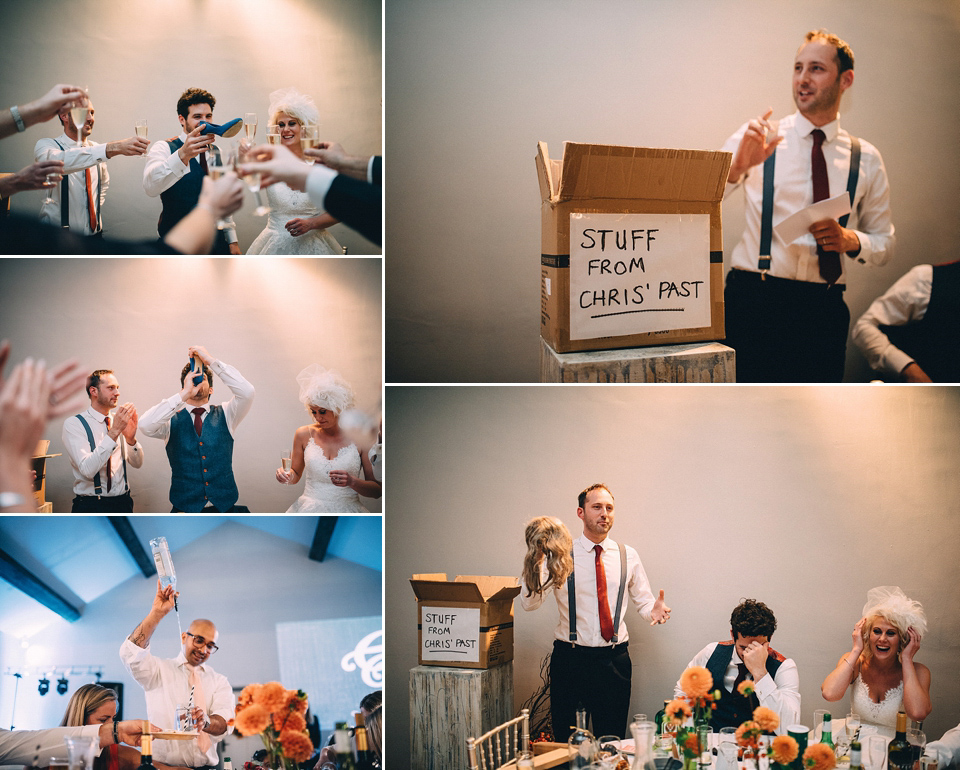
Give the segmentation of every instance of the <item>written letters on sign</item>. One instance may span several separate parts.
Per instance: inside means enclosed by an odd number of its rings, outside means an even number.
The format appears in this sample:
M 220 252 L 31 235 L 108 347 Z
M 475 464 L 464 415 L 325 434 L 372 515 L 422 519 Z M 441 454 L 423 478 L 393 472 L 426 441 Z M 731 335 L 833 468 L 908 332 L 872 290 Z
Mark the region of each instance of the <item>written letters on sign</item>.
M 710 326 L 709 257 L 710 218 L 708 214 L 607 214 L 574 212 L 570 218 L 570 339 L 574 340 Z
M 431 607 L 421 604 L 421 660 L 480 662 L 480 608 L 467 608 Z

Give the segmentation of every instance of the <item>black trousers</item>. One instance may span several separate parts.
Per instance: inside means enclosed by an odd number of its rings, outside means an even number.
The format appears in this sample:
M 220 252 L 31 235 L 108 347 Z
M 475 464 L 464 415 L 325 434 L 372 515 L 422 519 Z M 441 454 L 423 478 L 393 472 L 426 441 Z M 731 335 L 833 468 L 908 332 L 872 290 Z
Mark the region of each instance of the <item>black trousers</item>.
M 237 505 L 233 505 L 227 512 L 250 513 L 249 509 L 245 506 Z M 222 512 L 211 504 L 203 508 L 201 512 L 204 513 L 209 513 Z M 171 513 L 184 513 L 176 508 L 172 508 Z
M 78 495 L 73 499 L 72 512 L 95 513 L 111 513 L 115 512 L 126 513 L 133 512 L 133 501 L 129 491 L 119 496 L 94 496 Z
M 839 382 L 843 379 L 850 312 L 843 299 L 844 286 L 781 279 L 769 276 L 764 280 L 759 273 L 733 269 L 727 275 L 725 290 L 726 343 L 736 351 L 737 382 Z
M 550 666 L 551 686 L 551 715 L 555 741 L 564 742 L 569 738 L 571 727 L 576 725 L 576 712 L 579 705 L 586 709 L 595 736 L 615 735 L 621 738 L 626 737 L 630 700 L 632 667 L 626 642 L 611 647 L 587 648 L 555 640 Z

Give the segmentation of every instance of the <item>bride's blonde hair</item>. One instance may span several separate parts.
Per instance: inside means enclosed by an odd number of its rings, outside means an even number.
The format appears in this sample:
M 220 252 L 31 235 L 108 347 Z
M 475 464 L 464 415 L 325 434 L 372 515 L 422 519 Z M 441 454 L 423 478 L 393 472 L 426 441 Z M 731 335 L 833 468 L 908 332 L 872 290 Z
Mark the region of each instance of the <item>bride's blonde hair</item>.
M 550 588 L 561 588 L 573 570 L 572 545 L 572 538 L 569 531 L 562 521 L 554 517 L 536 517 L 527 524 L 525 533 L 527 552 L 524 559 L 523 574 L 524 582 L 528 588 L 528 595 L 542 593 Z M 541 585 L 541 562 L 546 558 L 547 574 L 547 581 Z
M 294 88 L 277 89 L 270 94 L 269 117 L 269 122 L 275 125 L 277 115 L 282 112 L 296 119 L 302 125 L 318 125 L 319 119 L 319 112 L 313 99 L 309 96 L 301 93 Z

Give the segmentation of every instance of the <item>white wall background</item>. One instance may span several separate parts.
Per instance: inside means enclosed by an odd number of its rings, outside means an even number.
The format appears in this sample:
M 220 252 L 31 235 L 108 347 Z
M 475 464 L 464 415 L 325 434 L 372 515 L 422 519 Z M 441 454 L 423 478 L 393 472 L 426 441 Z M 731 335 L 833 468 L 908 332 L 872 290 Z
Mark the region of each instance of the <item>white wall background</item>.
M 552 157 L 560 157 L 564 140 L 655 147 L 717 149 L 743 122 L 772 106 L 777 117 L 793 112 L 790 82 L 794 54 L 807 30 L 824 26 L 849 41 L 856 55 L 856 81 L 841 107 L 842 126 L 881 149 L 890 179 L 899 251 L 885 269 L 854 269 L 846 299 L 855 320 L 881 292 L 916 263 L 953 261 L 960 232 L 960 155 L 951 128 L 960 121 L 960 8 L 953 0 L 862 0 L 771 3 L 760 0 L 613 0 L 597 3 L 491 0 L 473 4 L 409 0 L 386 4 L 387 116 L 391 154 L 387 242 L 393 258 L 388 268 L 389 381 L 534 381 L 538 378 L 540 199 L 534 160 L 538 140 L 547 141 Z M 742 197 L 724 207 L 724 251 L 728 256 L 742 231 Z M 846 379 L 863 382 L 870 374 L 859 352 L 849 351 Z
M 251 111 L 259 114 L 258 139 L 265 142 L 270 91 L 292 85 L 315 99 L 319 110 L 321 134 L 357 154 L 382 152 L 382 14 L 379 0 L 123 0 L 37 0 L 29 2 L 6 0 L 0 6 L 0 26 L 5 34 L 0 67 L 6 74 L 0 85 L 2 108 L 31 101 L 59 82 L 88 87 L 97 113 L 92 139 L 101 142 L 130 137 L 137 119 L 147 118 L 152 141 L 175 137 L 180 131 L 175 104 L 184 89 L 197 85 L 216 97 L 215 122 L 222 123 Z M 109 161 L 111 186 L 104 209 L 105 227 L 111 236 L 133 239 L 156 238 L 156 225 L 161 207 L 159 198 L 149 198 L 142 189 L 143 159 L 119 156 Z M 36 140 L 61 133 L 57 118 L 0 143 L 0 171 L 15 171 L 32 162 Z M 264 226 L 265 218 L 255 217 L 252 195 L 235 216 L 241 248 L 245 250 Z M 330 231 L 353 254 L 379 254 L 381 249 L 342 224 Z M 20 193 L 13 198 L 13 209 L 27 214 L 38 213 L 43 192 Z
M 526 521 L 537 515 L 559 515 L 577 536 L 576 495 L 589 484 L 604 480 L 615 493 L 617 508 L 613 537 L 637 547 L 654 590 L 662 588 L 674 614 L 667 625 L 651 628 L 633 613 L 628 617 L 633 673 L 631 713 L 655 714 L 689 660 L 708 642 L 729 636 L 729 612 L 744 596 L 767 602 L 779 619 L 773 645 L 798 662 L 804 720 L 824 706 L 818 686 L 846 650 L 870 587 L 897 584 L 925 606 L 930 626 L 917 659 L 931 668 L 933 711 L 924 726 L 928 736 L 937 737 L 960 720 L 960 682 L 955 674 L 960 646 L 960 594 L 956 566 L 960 557 L 960 392 L 956 388 L 852 387 L 569 387 L 388 389 L 392 436 L 391 528 L 394 533 L 386 573 L 388 687 L 399 703 L 388 721 L 388 754 L 401 764 L 409 757 L 408 671 L 417 665 L 416 601 L 408 580 L 412 573 L 520 575 Z M 539 687 L 540 660 L 551 651 L 558 612 L 550 598 L 536 613 L 515 607 L 515 709 Z M 845 715 L 849 699 L 833 706 Z
M 284 512 L 302 491 L 302 482 L 291 489 L 275 481 L 281 451 L 292 447 L 294 430 L 311 421 L 300 402 L 296 374 L 313 362 L 339 371 L 354 386 L 358 407 L 374 414 L 379 410 L 382 380 L 381 259 L 170 258 L 140 259 L 0 259 L 0 336 L 11 339 L 14 363 L 30 356 L 54 363 L 76 356 L 88 369 L 113 368 L 121 387 L 121 402 L 132 401 L 140 414 L 178 391 L 189 344 L 204 345 L 212 356 L 236 367 L 257 390 L 254 404 L 235 435 L 234 470 L 242 503 L 255 512 Z M 169 512 L 170 467 L 161 441 L 138 434 L 146 454 L 142 469 L 128 469 L 137 512 Z M 67 456 L 48 460 L 47 496 L 58 513 L 71 510 L 73 477 Z M 50 424 L 44 437 L 51 440 L 51 453 L 63 452 L 62 420 Z M 215 375 L 212 403 L 224 403 L 232 394 Z M 370 511 L 380 511 L 379 501 L 365 501 Z
M 283 681 L 278 656 L 276 624 L 287 622 L 382 615 L 382 572 L 334 557 L 318 562 L 308 559 L 308 548 L 235 522 L 227 522 L 175 553 L 182 627 L 196 617 L 208 617 L 218 626 L 220 647 L 210 664 L 236 687 L 255 682 L 280 681 L 289 689 L 303 686 L 295 681 Z M 57 617 L 45 630 L 29 638 L 26 650 L 15 635 L 0 632 L 0 672 L 52 664 L 103 665 L 103 680 L 124 683 L 124 718 L 143 718 L 147 714 L 143 691 L 123 667 L 118 652 L 121 643 L 147 614 L 156 590 L 156 580 L 135 576 L 85 606 L 82 617 L 73 624 Z M 56 678 L 48 695 L 39 696 L 36 677 L 23 677 L 17 691 L 15 723 L 19 729 L 35 729 L 59 724 L 70 696 L 78 686 L 96 678 L 69 676 L 69 693 L 61 697 L 55 692 Z M 173 612 L 158 627 L 150 647 L 161 657 L 175 657 L 179 651 L 179 634 Z M 14 678 L 5 674 L 0 677 L 0 714 L 5 728 L 11 724 Z M 225 753 L 240 765 L 261 745 Z M 310 698 L 321 699 L 324 692 L 308 693 Z M 381 542 L 374 542 L 369 548 L 379 551 Z M 239 739 L 227 738 L 228 748 Z M 91 565 L 97 555 L 90 554 Z

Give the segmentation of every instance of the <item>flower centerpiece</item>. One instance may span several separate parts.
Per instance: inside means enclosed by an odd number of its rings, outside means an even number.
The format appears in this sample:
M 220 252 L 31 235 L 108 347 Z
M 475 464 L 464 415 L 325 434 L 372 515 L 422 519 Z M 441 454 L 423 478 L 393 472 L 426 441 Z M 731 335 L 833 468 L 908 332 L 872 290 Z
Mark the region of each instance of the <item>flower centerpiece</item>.
M 295 770 L 297 763 L 310 759 L 315 749 L 308 734 L 305 714 L 308 706 L 306 693 L 301 690 L 289 690 L 277 681 L 264 684 L 252 684 L 245 687 L 238 698 L 235 718 L 227 724 L 234 727 L 237 734 L 245 737 L 260 734 L 268 754 L 262 766 L 275 770 Z
M 712 691 L 713 683 L 712 674 L 703 666 L 692 666 L 684 671 L 679 684 L 685 695 L 671 701 L 666 707 L 665 712 L 671 723 L 676 726 L 676 744 L 683 757 L 685 770 L 694 768 L 706 746 L 701 747 L 697 727 L 709 723 L 712 711 L 716 709 L 715 700 L 719 698 L 719 692 Z
M 774 731 L 779 725 L 779 717 L 777 713 L 766 707 L 760 706 L 753 711 L 753 718 L 742 723 L 735 733 L 736 742 L 743 750 L 745 760 L 751 756 L 756 762 L 757 770 L 759 770 L 759 763 L 762 752 L 760 743 L 762 734 Z M 753 694 L 753 683 L 746 679 L 738 688 L 739 693 L 748 697 Z M 794 745 L 794 759 L 797 749 L 796 742 L 790 737 L 786 736 Z M 772 746 L 767 749 L 766 756 L 771 756 Z

